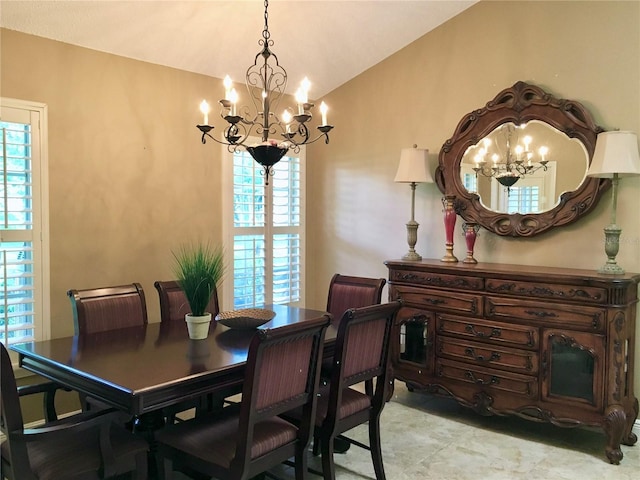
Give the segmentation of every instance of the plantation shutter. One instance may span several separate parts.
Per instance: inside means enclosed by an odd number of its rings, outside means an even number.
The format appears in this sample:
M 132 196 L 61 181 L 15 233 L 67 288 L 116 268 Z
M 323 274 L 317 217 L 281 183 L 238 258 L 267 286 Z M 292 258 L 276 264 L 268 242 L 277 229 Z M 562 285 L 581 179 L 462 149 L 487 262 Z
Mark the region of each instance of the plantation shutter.
M 9 99 L 2 99 L 2 116 L 0 120 L 0 258 L 2 265 L 0 311 L 0 339 L 5 345 L 48 338 L 48 321 L 44 321 L 45 305 L 43 259 L 42 172 L 42 139 L 40 130 L 43 107 L 36 108 L 7 106 Z
M 245 151 L 238 151 L 233 154 L 233 224 L 232 228 L 233 254 L 233 309 L 263 306 L 270 303 L 280 304 L 301 302 L 302 298 L 303 258 L 303 199 L 301 160 L 298 156 L 286 156 L 273 167 L 274 172 L 268 187 L 264 184 L 263 168 Z

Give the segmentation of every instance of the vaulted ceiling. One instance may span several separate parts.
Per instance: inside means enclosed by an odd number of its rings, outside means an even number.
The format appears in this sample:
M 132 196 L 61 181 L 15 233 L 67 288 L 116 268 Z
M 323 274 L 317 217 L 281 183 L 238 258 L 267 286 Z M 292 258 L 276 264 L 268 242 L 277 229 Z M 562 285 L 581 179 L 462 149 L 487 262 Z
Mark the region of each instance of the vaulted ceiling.
M 6 28 L 117 55 L 221 78 L 228 74 L 236 81 L 244 81 L 245 72 L 259 51 L 265 17 L 263 1 L 253 0 L 220 1 L 216 0 L 180 1 L 139 0 L 135 1 L 2 0 L 0 7 L 0 25 Z M 305 75 L 312 81 L 310 98 L 318 98 L 336 88 L 474 4 L 478 0 L 430 0 L 414 1 L 398 0 L 364 1 L 271 0 L 268 10 L 268 21 L 274 52 L 290 77 L 287 92 L 292 92 Z

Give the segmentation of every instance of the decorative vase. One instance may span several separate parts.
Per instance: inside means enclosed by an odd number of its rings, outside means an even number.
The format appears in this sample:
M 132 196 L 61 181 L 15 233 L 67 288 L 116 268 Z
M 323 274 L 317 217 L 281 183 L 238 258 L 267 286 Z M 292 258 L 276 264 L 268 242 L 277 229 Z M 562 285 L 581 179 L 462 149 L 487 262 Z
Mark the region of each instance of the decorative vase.
M 440 261 L 445 262 L 454 263 L 459 261 L 453 254 L 453 248 L 454 244 L 453 239 L 456 220 L 457 215 L 454 207 L 455 195 L 445 195 L 442 200 L 443 206 L 445 231 L 446 237 L 446 245 L 445 243 L 446 251 L 445 255 Z
M 463 230 L 463 234 L 465 238 L 467 249 L 467 256 L 462 262 L 468 264 L 477 264 L 477 260 L 473 257 L 474 253 L 474 248 L 475 242 L 478 234 L 479 228 L 479 224 L 472 222 L 467 222 L 462 224 Z
M 193 340 L 199 340 L 207 338 L 212 317 L 210 313 L 206 313 L 201 316 L 195 316 L 189 313 L 185 315 L 185 319 L 188 328 L 189 338 Z

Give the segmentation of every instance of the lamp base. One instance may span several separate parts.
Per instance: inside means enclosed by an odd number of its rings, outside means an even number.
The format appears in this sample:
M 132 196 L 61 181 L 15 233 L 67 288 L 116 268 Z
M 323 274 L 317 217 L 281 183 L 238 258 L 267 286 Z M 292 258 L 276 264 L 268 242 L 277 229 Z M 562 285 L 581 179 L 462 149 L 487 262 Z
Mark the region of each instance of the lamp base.
M 417 241 L 417 232 L 419 224 L 412 218 L 406 225 L 407 229 L 407 239 L 409 247 L 409 252 L 402 257 L 403 260 L 412 261 L 418 261 L 423 259 L 415 250 L 415 245 Z
M 598 272 L 604 274 L 610 274 L 615 275 L 620 274 L 624 274 L 624 270 L 616 263 L 616 256 L 619 250 L 619 240 L 622 229 L 614 223 L 604 228 L 605 236 L 605 249 L 608 259 L 604 266 L 599 269 Z
M 422 256 L 416 252 L 414 251 L 409 251 L 407 254 L 402 257 L 402 260 L 409 261 L 418 261 L 422 260 Z
M 598 273 L 605 274 L 609 274 L 613 275 L 624 274 L 625 272 L 626 271 L 622 268 L 616 263 L 610 264 L 611 263 L 607 263 L 604 265 L 599 269 L 598 268 Z

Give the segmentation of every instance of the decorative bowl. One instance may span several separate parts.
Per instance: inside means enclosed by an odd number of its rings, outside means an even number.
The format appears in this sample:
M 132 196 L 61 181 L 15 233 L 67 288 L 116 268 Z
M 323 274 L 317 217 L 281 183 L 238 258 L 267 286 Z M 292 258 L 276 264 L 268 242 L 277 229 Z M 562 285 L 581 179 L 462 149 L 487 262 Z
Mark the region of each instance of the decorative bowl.
M 277 145 L 267 144 L 269 145 L 262 144 L 260 145 L 246 147 L 246 149 L 254 159 L 257 162 L 264 167 L 269 167 L 274 165 L 288 152 L 288 148 Z
M 244 309 L 224 312 L 220 312 L 215 318 L 221 324 L 233 329 L 254 329 L 266 323 L 275 317 L 275 312 L 265 309 L 250 308 Z

